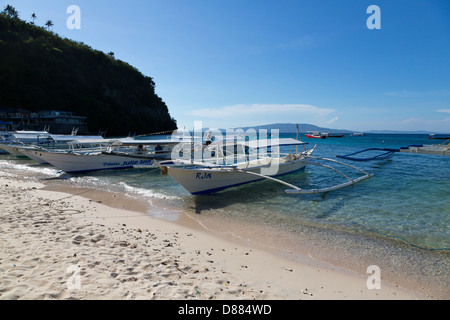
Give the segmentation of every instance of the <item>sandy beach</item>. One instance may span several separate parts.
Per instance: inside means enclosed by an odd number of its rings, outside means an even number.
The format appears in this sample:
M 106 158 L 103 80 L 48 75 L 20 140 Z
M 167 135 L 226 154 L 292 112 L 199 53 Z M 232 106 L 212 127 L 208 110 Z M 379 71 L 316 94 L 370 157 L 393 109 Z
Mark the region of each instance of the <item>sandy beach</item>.
M 230 241 L 193 225 L 170 222 L 155 218 L 134 209 L 126 203 L 111 204 L 64 192 L 45 190 L 43 183 L 26 180 L 12 172 L 3 169 L 0 173 L 0 300 L 78 299 L 101 300 L 105 299 L 120 300 L 132 299 L 223 300 L 306 300 L 355 299 L 359 300 L 384 299 L 430 299 L 431 297 L 381 281 L 381 289 L 369 289 L 367 285 L 369 274 L 361 275 L 318 262 L 301 263 L 289 260 L 265 250 L 237 241 Z

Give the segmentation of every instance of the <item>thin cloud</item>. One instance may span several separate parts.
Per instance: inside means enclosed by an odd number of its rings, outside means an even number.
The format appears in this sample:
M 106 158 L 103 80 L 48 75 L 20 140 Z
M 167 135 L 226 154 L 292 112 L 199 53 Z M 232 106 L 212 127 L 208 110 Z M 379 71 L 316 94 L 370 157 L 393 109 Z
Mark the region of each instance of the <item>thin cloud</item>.
M 339 118 L 338 117 L 334 117 L 334 118 L 326 122 L 328 124 L 330 124 L 338 120 Z
M 238 117 L 252 118 L 257 117 L 263 117 L 272 116 L 276 117 L 285 116 L 287 120 L 291 117 L 307 116 L 320 117 L 328 115 L 336 111 L 336 110 L 328 108 L 320 108 L 315 106 L 302 104 L 252 104 L 250 105 L 241 104 L 237 105 L 227 106 L 220 108 L 208 108 L 193 110 L 189 112 L 189 115 L 198 117 L 214 119 L 235 119 Z
M 449 113 L 450 115 L 450 109 L 440 109 L 435 111 L 443 113 Z

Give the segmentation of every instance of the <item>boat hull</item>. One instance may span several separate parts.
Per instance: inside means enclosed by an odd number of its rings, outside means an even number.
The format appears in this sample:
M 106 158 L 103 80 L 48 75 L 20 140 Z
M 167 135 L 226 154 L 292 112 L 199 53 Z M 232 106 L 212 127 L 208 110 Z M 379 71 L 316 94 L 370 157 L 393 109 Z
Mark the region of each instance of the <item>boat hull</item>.
M 405 149 L 400 149 L 401 152 L 413 153 L 422 154 L 439 155 L 446 156 L 450 156 L 450 146 L 429 145 L 425 145 L 420 147 L 418 146 L 411 146 Z
M 194 195 L 207 194 L 220 191 L 232 187 L 264 179 L 263 177 L 257 176 L 243 172 L 238 171 L 231 168 L 226 170 L 216 168 L 196 167 L 168 167 L 168 174 L 173 178 L 189 192 Z M 301 161 L 292 161 L 280 165 L 276 173 L 268 176 L 278 176 L 294 172 L 305 168 L 306 163 Z M 259 173 L 261 169 L 257 167 L 247 170 L 251 172 Z
M 132 168 L 136 166 L 153 166 L 154 164 L 153 159 L 125 156 L 113 155 L 101 153 L 80 154 L 74 153 L 68 153 L 46 152 L 42 151 L 36 153 L 36 156 L 57 168 L 68 173 L 84 172 L 93 171 L 119 169 L 123 169 Z
M 341 138 L 345 136 L 344 134 L 327 134 L 327 136 L 325 137 L 330 138 Z
M 305 137 L 309 138 L 324 139 L 327 137 L 323 135 L 315 135 L 305 134 Z
M 27 149 L 23 148 L 19 148 L 18 150 L 22 155 L 30 158 L 36 162 L 40 164 L 50 164 L 39 156 L 39 150 Z
M 26 157 L 20 152 L 18 147 L 23 145 L 7 144 L 0 144 L 0 149 L 1 149 L 14 156 L 19 157 Z

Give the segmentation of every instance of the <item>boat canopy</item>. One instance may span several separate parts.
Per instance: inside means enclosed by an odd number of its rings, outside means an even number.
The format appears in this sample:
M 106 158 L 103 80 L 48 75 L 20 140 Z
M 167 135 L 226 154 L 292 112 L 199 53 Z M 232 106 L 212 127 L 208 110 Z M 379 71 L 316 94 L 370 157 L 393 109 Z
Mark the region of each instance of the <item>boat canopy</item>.
M 133 146 L 146 145 L 144 146 L 153 145 L 174 145 L 178 144 L 183 141 L 175 140 L 169 140 L 171 139 L 163 140 L 164 139 L 158 140 L 137 140 L 130 138 L 126 138 L 122 139 L 115 139 L 115 140 L 112 144 L 112 146 Z M 186 140 L 185 142 L 190 142 L 190 140 Z
M 50 138 L 55 141 L 60 142 L 76 141 L 83 142 L 87 140 L 99 140 L 104 141 L 105 139 L 101 136 L 80 136 L 68 135 L 64 135 L 50 134 L 49 137 Z
M 20 140 L 18 141 L 25 140 L 35 140 L 38 138 L 49 138 L 50 136 L 51 135 L 47 132 L 42 132 L 25 131 L 21 132 L 13 132 L 12 135 L 15 140 Z
M 89 144 L 93 145 L 98 144 L 111 144 L 118 140 L 116 139 L 92 139 L 86 138 L 88 139 L 80 139 L 67 141 L 67 144 L 71 145 L 82 144 Z

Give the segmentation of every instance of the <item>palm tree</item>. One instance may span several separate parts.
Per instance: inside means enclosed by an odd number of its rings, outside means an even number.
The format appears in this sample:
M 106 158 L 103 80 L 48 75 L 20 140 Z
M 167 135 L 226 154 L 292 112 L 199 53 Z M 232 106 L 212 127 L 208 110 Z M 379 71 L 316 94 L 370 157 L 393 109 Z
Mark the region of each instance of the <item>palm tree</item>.
M 33 21 L 32 20 L 32 24 L 34 24 L 36 19 L 37 19 L 37 17 L 35 13 L 32 13 L 31 17 Z
M 53 20 L 47 20 L 46 24 L 45 24 L 47 27 L 49 31 L 50 29 L 50 28 L 54 26 L 53 22 L 51 21 Z
M 3 13 L 12 18 L 19 18 L 19 14 L 17 10 L 13 7 L 11 5 L 7 5 L 2 12 Z

